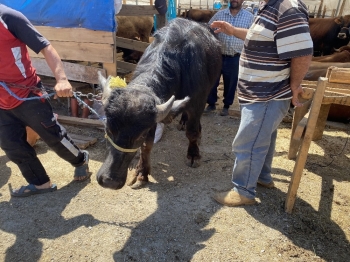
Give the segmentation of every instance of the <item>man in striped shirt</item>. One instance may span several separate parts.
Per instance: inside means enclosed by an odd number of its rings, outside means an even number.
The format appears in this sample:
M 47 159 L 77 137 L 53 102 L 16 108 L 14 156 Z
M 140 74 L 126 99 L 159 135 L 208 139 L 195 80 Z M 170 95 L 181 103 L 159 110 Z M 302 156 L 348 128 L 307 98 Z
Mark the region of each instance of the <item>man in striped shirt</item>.
M 313 51 L 313 44 L 309 32 L 307 8 L 301 0 L 265 0 L 266 4 L 261 6 L 255 21 L 249 30 L 235 27 L 223 21 L 213 22 L 211 26 L 219 32 L 245 39 L 244 45 L 240 60 L 238 87 L 238 97 L 241 108 L 241 120 L 239 129 L 233 142 L 233 151 L 236 157 L 233 170 L 232 181 L 234 185 L 232 190 L 215 194 L 214 199 L 223 205 L 235 206 L 255 204 L 255 191 L 257 184 L 269 188 L 274 188 L 274 183 L 271 176 L 271 167 L 275 146 L 278 126 L 287 112 L 292 100 L 293 106 L 301 106 L 298 97 L 302 92 L 301 82 L 309 68 Z
M 233 103 L 238 79 L 239 63 L 239 59 L 243 46 L 244 42 L 243 40 L 232 35 L 228 35 L 223 33 L 219 33 L 218 38 L 222 44 L 221 51 L 222 49 L 222 66 L 221 73 L 223 77 L 224 89 L 223 95 L 224 99 L 223 100 L 224 106 L 220 114 L 220 115 L 224 116 L 228 115 L 228 109 Z M 230 7 L 219 11 L 213 16 L 209 22 L 209 25 L 216 21 L 225 21 L 236 27 L 248 29 L 252 24 L 254 18 L 253 14 L 242 8 L 243 0 L 230 0 Z M 207 100 L 208 105 L 205 111 L 207 112 L 216 110 L 215 104 L 217 101 L 217 88 L 219 85 L 221 74 L 210 93 Z

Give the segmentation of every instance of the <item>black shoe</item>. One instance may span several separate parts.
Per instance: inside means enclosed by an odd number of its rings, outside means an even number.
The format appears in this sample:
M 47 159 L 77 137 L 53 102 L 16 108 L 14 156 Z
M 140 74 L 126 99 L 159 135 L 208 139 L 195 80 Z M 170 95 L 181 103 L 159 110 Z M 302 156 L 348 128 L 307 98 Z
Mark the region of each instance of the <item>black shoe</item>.
M 223 108 L 221 112 L 220 111 L 220 116 L 227 116 L 229 114 L 228 109 L 229 108 Z
M 214 105 L 209 105 L 205 108 L 204 113 L 208 113 L 216 111 L 216 106 Z

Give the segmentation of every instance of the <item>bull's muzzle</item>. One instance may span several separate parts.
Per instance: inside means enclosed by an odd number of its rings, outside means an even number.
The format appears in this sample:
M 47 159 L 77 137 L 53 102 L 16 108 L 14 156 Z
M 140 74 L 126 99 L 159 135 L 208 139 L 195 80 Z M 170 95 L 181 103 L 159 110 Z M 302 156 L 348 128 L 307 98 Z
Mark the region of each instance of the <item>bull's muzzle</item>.
M 346 39 L 347 36 L 346 33 L 339 33 L 338 36 L 339 39 Z

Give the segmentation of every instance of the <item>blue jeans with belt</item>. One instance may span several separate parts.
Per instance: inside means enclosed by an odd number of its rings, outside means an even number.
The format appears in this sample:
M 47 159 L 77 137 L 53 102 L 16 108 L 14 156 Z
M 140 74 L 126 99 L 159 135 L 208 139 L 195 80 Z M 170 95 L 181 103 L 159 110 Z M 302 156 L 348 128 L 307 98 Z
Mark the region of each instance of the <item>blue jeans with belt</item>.
M 275 147 L 277 135 L 277 129 L 282 120 L 287 113 L 290 105 L 290 99 L 285 100 L 273 100 L 266 102 L 257 102 L 245 105 L 241 105 L 241 118 L 240 125 L 232 145 L 233 151 L 236 157 L 233 169 L 232 177 L 232 181 L 234 185 L 234 190 L 240 194 L 248 198 L 254 198 L 256 186 L 258 180 L 265 183 L 269 183 L 272 181 L 271 172 L 271 168 Z
M 217 101 L 217 88 L 219 85 L 221 74 L 223 77 L 224 91 L 223 95 L 224 99 L 223 98 L 224 107 L 229 108 L 229 106 L 233 104 L 237 84 L 239 68 L 239 61 L 240 55 L 238 54 L 234 56 L 230 56 L 222 55 L 222 66 L 221 73 L 215 84 L 212 89 L 207 99 L 207 103 L 214 106 Z

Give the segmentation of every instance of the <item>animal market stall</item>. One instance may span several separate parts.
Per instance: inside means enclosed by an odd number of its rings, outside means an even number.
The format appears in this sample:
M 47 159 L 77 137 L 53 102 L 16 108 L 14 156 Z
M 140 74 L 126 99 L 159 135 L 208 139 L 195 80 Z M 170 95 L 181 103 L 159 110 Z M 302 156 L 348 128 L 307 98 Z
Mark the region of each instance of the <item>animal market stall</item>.
M 303 106 L 296 108 L 293 117 L 292 132 L 288 155 L 289 160 L 296 158 L 296 160 L 289 187 L 285 204 L 285 209 L 287 213 L 291 213 L 296 199 L 297 192 L 305 165 L 310 145 L 312 140 L 321 140 L 330 108 L 331 104 L 338 104 L 346 106 L 350 106 L 350 68 L 344 68 L 330 67 L 325 78 L 320 76 L 318 82 L 304 81 L 302 85 L 304 89 L 303 97 L 304 101 Z

